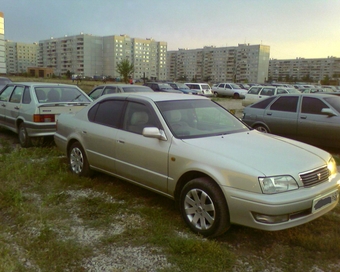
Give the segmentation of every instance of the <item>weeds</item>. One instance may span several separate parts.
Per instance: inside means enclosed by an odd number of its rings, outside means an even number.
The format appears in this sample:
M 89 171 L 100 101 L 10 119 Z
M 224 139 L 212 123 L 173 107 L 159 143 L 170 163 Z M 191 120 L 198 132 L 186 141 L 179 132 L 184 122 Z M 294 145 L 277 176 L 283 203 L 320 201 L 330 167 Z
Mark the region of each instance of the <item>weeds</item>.
M 234 226 L 224 235 L 215 239 L 204 239 L 192 233 L 185 225 L 173 201 L 138 187 L 99 173 L 92 179 L 76 177 L 69 172 L 65 160 L 54 146 L 39 148 L 21 149 L 1 139 L 1 147 L 6 156 L 0 156 L 0 221 L 0 271 L 110 271 L 232 271 L 313 271 L 340 271 L 340 263 L 338 253 L 340 249 L 340 206 L 324 216 L 307 224 L 287 230 L 275 232 L 265 232 L 244 227 Z

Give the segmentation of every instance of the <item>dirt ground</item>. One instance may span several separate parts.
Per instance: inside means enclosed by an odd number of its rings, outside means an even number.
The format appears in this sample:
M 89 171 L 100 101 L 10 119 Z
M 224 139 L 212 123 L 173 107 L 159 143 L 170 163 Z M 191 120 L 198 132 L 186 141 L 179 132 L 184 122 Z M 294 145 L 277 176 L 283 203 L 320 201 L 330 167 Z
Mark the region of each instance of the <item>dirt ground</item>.
M 242 100 L 240 99 L 225 99 L 221 100 L 217 100 L 216 102 L 228 110 L 236 115 L 237 117 L 242 118 L 243 111 Z

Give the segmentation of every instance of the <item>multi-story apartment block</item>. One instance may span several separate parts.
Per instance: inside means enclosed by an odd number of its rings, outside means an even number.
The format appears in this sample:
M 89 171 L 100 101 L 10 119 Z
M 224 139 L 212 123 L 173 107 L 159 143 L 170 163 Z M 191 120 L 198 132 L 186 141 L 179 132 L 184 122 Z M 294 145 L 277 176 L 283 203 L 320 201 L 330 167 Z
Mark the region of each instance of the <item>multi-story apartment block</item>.
M 5 35 L 4 28 L 4 16 L 3 12 L 0 12 L 0 74 L 6 74 L 7 72 L 6 67 L 5 50 L 5 44 L 4 33 Z
M 69 71 L 73 74 L 88 76 L 99 76 L 103 75 L 103 41 L 102 37 L 89 35 L 81 33 L 79 35 L 71 36 L 67 36 L 60 38 L 51 38 L 47 40 L 43 40 L 39 41 L 38 67 L 48 67 L 54 69 L 54 74 L 58 76 L 65 74 Z
M 6 55 L 6 59 L 7 73 L 14 74 L 22 73 L 26 73 L 28 67 L 37 67 L 37 61 L 38 47 L 39 49 L 38 43 L 28 44 L 9 41 L 5 41 Z
M 39 50 L 38 67 L 50 67 L 54 69 L 56 75 L 62 75 L 69 71 L 73 74 L 81 75 L 90 77 L 101 76 L 109 76 L 115 78 L 121 77 L 117 71 L 117 64 L 124 59 L 128 59 L 134 66 L 134 71 L 133 78 L 138 79 L 145 77 L 151 79 L 166 80 L 166 60 L 167 44 L 164 42 L 157 42 L 152 39 L 143 39 L 131 38 L 126 35 L 117 35 L 102 37 L 83 34 L 60 38 L 53 38 L 39 42 Z
M 287 59 L 280 60 L 274 59 L 269 60 L 269 81 L 295 81 L 318 82 L 325 79 L 326 77 L 330 79 L 340 79 L 340 58 L 332 57 L 322 58 L 303 59 L 305 58 Z
M 118 63 L 127 58 L 134 66 L 134 71 L 133 75 L 134 79 L 148 78 L 154 80 L 166 80 L 166 63 L 167 43 L 163 42 L 158 42 L 152 39 L 131 38 L 126 35 L 115 35 L 111 36 L 103 37 L 104 42 L 104 75 L 108 75 L 117 78 L 120 76 L 116 69 Z
M 170 80 L 178 80 L 222 82 L 253 82 L 264 83 L 268 78 L 268 72 L 270 47 L 265 45 L 259 45 L 239 44 L 238 46 L 230 47 L 205 47 L 201 49 L 180 49 L 177 51 L 169 51 L 167 55 L 167 78 Z

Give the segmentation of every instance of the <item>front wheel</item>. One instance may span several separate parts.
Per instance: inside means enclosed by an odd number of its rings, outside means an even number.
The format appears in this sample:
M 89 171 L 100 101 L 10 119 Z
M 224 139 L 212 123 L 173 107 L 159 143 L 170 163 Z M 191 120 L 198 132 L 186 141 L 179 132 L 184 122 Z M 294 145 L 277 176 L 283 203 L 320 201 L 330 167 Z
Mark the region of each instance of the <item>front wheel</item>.
M 184 220 L 194 232 L 202 235 L 206 237 L 214 237 L 222 234 L 230 228 L 230 220 L 228 207 L 224 196 L 218 185 L 209 178 L 197 178 L 188 182 L 181 191 L 180 198 L 180 208 L 181 214 Z
M 89 166 L 89 164 L 85 153 L 83 148 L 79 142 L 74 142 L 76 143 L 73 143 L 69 150 L 68 159 L 69 159 L 70 169 L 74 174 L 81 176 L 91 176 L 92 172 Z
M 269 133 L 268 129 L 264 126 L 262 125 L 256 125 L 254 128 L 259 131 L 263 133 Z

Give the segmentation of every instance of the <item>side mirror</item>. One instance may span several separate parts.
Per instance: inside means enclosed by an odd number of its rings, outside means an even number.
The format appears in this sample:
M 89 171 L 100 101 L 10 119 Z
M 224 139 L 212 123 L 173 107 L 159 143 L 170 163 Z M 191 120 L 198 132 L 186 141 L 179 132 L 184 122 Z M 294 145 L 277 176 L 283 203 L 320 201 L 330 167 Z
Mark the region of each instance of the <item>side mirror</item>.
M 328 117 L 337 116 L 337 115 L 332 109 L 328 108 L 323 108 L 321 111 L 321 113 L 330 116 Z
M 156 127 L 145 127 L 143 130 L 142 135 L 145 137 L 151 138 L 155 138 L 161 140 L 166 141 L 167 139 L 163 130 L 161 130 Z

